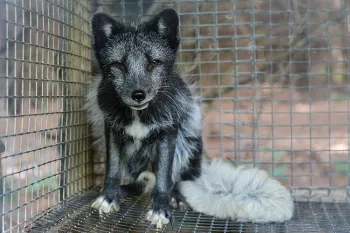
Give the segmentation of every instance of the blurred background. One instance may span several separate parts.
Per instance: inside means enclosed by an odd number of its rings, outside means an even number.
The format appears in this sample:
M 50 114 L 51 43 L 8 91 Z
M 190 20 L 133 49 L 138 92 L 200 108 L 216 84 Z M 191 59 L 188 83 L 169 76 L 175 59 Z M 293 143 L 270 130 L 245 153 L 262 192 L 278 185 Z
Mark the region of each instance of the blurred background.
M 92 51 L 89 20 L 93 12 L 103 11 L 122 21 L 146 20 L 166 7 L 176 8 L 180 16 L 181 32 L 181 44 L 176 68 L 189 83 L 196 85 L 196 93 L 201 97 L 203 112 L 203 130 L 206 158 L 222 156 L 236 163 L 263 168 L 280 181 L 294 193 L 300 191 L 309 196 L 315 189 L 328 196 L 331 191 L 342 191 L 348 193 L 350 168 L 349 139 L 350 125 L 349 103 L 350 85 L 349 0 L 275 0 L 169 1 L 147 0 L 140 1 L 94 0 L 71 1 L 65 0 L 9 0 L 0 2 L 0 111 L 1 199 L 3 205 L 1 214 L 2 232 L 22 229 L 26 222 L 46 209 L 73 195 L 88 189 L 94 185 L 102 185 L 105 168 L 103 151 L 96 144 L 92 144 L 83 106 L 85 93 L 92 78 L 100 76 L 100 72 Z

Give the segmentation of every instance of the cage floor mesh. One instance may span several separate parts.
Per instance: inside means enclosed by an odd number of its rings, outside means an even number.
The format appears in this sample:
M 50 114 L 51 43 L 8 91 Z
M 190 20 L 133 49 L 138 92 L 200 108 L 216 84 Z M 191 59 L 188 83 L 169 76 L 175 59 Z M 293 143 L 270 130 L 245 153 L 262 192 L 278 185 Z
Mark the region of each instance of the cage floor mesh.
M 120 212 L 110 214 L 103 218 L 99 217 L 98 212 L 90 208 L 90 205 L 99 194 L 99 190 L 94 189 L 79 195 L 65 201 L 59 205 L 45 212 L 26 228 L 26 232 L 275 232 L 273 233 L 282 232 L 337 232 L 341 233 L 350 232 L 350 203 L 296 201 L 294 216 L 290 221 L 283 223 L 259 224 L 243 223 L 227 220 L 212 218 L 199 213 L 188 211 L 173 211 L 174 221 L 173 227 L 169 226 L 163 229 L 156 229 L 145 221 L 145 214 L 150 209 L 151 202 L 148 197 L 132 197 L 122 200 Z

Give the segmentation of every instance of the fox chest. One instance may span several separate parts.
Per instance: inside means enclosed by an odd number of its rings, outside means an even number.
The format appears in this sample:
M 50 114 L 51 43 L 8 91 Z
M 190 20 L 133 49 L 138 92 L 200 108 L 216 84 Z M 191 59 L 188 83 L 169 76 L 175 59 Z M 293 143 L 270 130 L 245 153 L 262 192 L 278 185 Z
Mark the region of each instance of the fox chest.
M 126 141 L 124 147 L 124 152 L 127 157 L 133 156 L 141 147 L 144 139 L 148 137 L 150 133 L 151 129 L 150 127 L 144 124 L 137 119 L 135 119 L 132 123 L 124 128 L 124 132 L 131 140 Z

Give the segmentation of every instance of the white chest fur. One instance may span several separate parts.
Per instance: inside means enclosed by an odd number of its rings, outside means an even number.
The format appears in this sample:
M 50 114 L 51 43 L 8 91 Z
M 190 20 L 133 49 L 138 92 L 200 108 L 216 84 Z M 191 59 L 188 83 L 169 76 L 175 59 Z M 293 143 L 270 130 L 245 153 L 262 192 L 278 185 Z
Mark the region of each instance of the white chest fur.
M 144 124 L 140 122 L 139 118 L 136 116 L 131 124 L 124 128 L 127 135 L 131 136 L 133 139 L 140 140 L 144 138 L 149 134 L 150 130 L 150 128 Z
M 137 115 L 135 117 L 132 123 L 126 127 L 125 128 L 125 133 L 133 138 L 133 142 L 127 144 L 126 146 L 126 150 L 127 156 L 131 156 L 140 148 L 141 144 L 141 140 L 146 137 L 149 133 L 150 132 L 150 128 L 144 124 L 140 122 L 140 121 Z
M 150 128 L 144 124 L 140 122 L 140 120 L 138 116 L 136 115 L 134 119 L 131 123 L 131 124 L 125 127 L 125 133 L 131 137 L 133 138 L 133 142 L 128 143 L 126 146 L 126 153 L 128 157 L 131 156 L 133 156 L 136 151 L 141 148 L 141 140 L 147 136 L 150 130 Z

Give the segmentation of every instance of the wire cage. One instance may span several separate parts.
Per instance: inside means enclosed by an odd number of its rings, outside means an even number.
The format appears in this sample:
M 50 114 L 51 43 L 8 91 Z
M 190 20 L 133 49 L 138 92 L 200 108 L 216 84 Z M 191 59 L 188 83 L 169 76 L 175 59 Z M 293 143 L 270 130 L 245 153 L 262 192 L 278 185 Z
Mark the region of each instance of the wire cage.
M 92 79 L 101 75 L 91 48 L 90 18 L 93 12 L 103 11 L 122 21 L 146 20 L 168 6 L 176 9 L 180 17 L 181 41 L 176 68 L 185 79 L 197 85 L 196 92 L 202 99 L 204 152 L 207 159 L 222 157 L 239 164 L 264 169 L 290 190 L 295 201 L 293 220 L 277 224 L 249 224 L 214 218 L 195 212 L 174 210 L 175 224 L 159 231 L 166 232 L 350 232 L 350 152 L 350 88 L 349 0 L 168 0 L 9 0 L 0 2 L 0 192 L 1 232 L 152 232 L 157 230 L 143 220 L 152 202 L 144 196 L 132 197 L 122 200 L 120 211 L 102 218 L 89 207 L 100 192 L 105 170 L 105 156 L 99 145 L 91 144 L 91 133 L 83 107 L 86 90 Z

